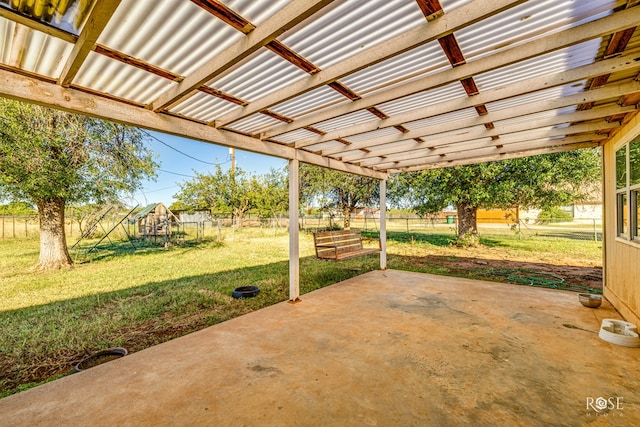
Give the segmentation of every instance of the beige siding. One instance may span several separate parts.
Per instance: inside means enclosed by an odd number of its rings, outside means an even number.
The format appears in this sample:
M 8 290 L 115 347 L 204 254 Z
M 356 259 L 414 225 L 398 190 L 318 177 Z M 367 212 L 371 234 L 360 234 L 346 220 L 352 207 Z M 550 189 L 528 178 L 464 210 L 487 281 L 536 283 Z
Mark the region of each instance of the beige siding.
M 615 150 L 623 144 L 640 134 L 640 115 L 637 116 L 627 124 L 617 136 L 604 146 L 604 192 L 605 214 L 604 224 L 605 246 L 604 264 L 605 268 L 604 291 L 606 297 L 627 320 L 633 323 L 640 324 L 640 244 L 632 243 L 616 237 L 615 194 Z

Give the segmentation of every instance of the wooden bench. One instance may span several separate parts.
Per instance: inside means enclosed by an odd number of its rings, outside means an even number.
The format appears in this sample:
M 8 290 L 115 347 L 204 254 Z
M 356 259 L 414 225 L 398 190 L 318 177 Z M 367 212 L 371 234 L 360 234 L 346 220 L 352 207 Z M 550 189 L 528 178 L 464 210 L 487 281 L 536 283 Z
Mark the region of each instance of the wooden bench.
M 381 248 L 379 239 L 362 238 L 360 231 L 354 230 L 336 230 L 334 231 L 320 231 L 314 233 L 314 242 L 317 258 L 325 260 L 332 260 L 336 261 L 373 253 L 379 252 Z M 378 248 L 364 248 L 362 244 L 363 240 L 378 241 Z

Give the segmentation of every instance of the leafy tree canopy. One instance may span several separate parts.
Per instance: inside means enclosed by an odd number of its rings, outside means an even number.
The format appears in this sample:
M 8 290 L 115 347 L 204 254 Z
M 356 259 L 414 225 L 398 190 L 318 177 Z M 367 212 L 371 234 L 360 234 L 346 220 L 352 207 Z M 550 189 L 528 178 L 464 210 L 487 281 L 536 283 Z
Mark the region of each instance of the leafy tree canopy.
M 344 216 L 344 228 L 350 228 L 349 216 L 358 207 L 368 206 L 379 203 L 379 181 L 375 179 L 301 163 L 300 170 L 301 198 L 308 204 L 320 203 L 322 209 L 335 209 L 341 211 Z
M 27 202 L 11 202 L 4 205 L 0 205 L 0 215 L 4 215 L 25 216 L 32 215 L 36 213 L 35 209 L 33 205 Z
M 514 206 L 543 208 L 564 205 L 589 196 L 600 179 L 600 156 L 596 149 L 586 149 L 554 154 L 478 164 L 420 171 L 395 175 L 389 182 L 389 200 L 398 206 L 412 209 L 420 214 L 435 213 L 448 206 L 464 203 L 483 208 L 506 208 Z
M 105 121 L 0 98 L 0 190 L 14 200 L 27 200 L 37 204 L 39 200 L 61 199 L 67 202 L 102 202 L 138 188 L 142 179 L 154 175 L 155 162 L 151 151 L 145 147 L 143 134 L 139 129 Z
M 176 200 L 175 204 L 190 209 L 208 209 L 218 212 L 228 212 L 239 218 L 243 217 L 249 210 L 255 210 L 263 217 L 271 217 L 286 210 L 288 205 L 287 178 L 283 171 L 273 170 L 264 176 L 249 174 L 240 168 L 223 171 L 220 166 L 216 166 L 215 172 L 211 174 L 203 174 L 197 173 L 194 178 L 180 185 L 180 191 L 174 195 Z
M 260 189 L 256 195 L 255 208 L 261 218 L 272 218 L 279 214 L 284 213 L 288 211 L 288 173 L 283 169 L 271 169 L 269 173 L 263 175 L 258 178 Z
M 592 193 L 600 178 L 600 156 L 597 149 L 586 149 L 574 151 L 478 164 L 436 169 L 396 175 L 389 182 L 389 200 L 397 206 L 410 208 L 420 215 L 438 212 L 448 206 L 455 206 L 458 211 L 458 227 L 459 239 L 471 234 L 477 235 L 476 212 L 478 208 L 506 208 L 514 206 L 543 208 L 568 204 L 587 197 Z

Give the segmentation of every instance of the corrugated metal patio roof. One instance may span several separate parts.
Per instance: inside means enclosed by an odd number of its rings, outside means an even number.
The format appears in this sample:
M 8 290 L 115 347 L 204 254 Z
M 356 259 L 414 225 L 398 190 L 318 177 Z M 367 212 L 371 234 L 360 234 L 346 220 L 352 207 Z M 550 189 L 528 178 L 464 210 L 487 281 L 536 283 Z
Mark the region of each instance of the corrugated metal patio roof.
M 472 0 L 224 0 L 0 0 L 0 96 L 30 101 L 209 142 L 382 178 L 390 173 L 600 146 L 637 112 L 640 95 L 640 36 L 634 27 L 640 22 L 639 0 Z

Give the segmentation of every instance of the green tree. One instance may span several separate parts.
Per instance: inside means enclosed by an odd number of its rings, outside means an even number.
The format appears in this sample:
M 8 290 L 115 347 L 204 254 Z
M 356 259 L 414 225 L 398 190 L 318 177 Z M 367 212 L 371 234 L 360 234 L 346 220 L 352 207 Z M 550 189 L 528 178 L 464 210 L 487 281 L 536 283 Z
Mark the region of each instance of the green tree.
M 193 209 L 192 207 L 188 206 L 181 202 L 175 201 L 168 208 L 172 211 L 192 211 Z
M 224 171 L 218 164 L 213 174 L 204 174 L 196 173 L 194 178 L 180 185 L 180 192 L 174 195 L 176 202 L 193 209 L 207 209 L 219 212 L 228 212 L 241 221 L 244 216 L 248 211 L 256 206 L 257 194 L 261 191 L 257 176 L 249 175 L 243 170 L 235 167 L 235 171 L 230 170 Z
M 26 200 L 37 206 L 40 222 L 40 253 L 36 269 L 51 269 L 72 266 L 72 261 L 68 252 L 64 227 L 65 219 L 65 207 L 68 202 L 92 202 L 97 203 L 116 198 L 139 187 L 142 179 L 154 175 L 155 164 L 152 153 L 146 148 L 142 132 L 138 129 L 105 121 L 5 99 L 0 99 L 0 190 L 12 200 Z
M 33 205 L 30 203 L 22 201 L 13 201 L 5 205 L 0 205 L 0 215 L 4 215 L 25 216 L 34 215 L 36 212 Z
M 357 208 L 379 202 L 379 182 L 375 179 L 301 163 L 300 169 L 301 197 L 309 204 L 320 202 L 322 209 L 337 209 L 344 214 L 344 229 L 350 229 L 350 216 Z
M 460 242 L 475 244 L 478 238 L 476 214 L 478 208 L 506 208 L 515 206 L 543 208 L 568 204 L 587 196 L 599 182 L 601 171 L 599 150 L 595 149 L 586 149 L 575 151 L 471 165 L 460 166 L 400 174 L 394 177 L 389 184 L 389 200 L 396 205 L 410 208 L 420 215 L 438 212 L 450 205 L 457 207 L 458 217 L 458 238 Z
M 275 169 L 271 169 L 269 173 L 258 177 L 258 182 L 259 190 L 256 194 L 255 207 L 260 217 L 265 218 L 274 218 L 278 214 L 287 212 L 288 208 L 288 175 L 285 170 Z

